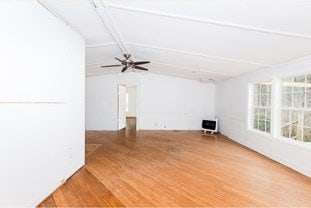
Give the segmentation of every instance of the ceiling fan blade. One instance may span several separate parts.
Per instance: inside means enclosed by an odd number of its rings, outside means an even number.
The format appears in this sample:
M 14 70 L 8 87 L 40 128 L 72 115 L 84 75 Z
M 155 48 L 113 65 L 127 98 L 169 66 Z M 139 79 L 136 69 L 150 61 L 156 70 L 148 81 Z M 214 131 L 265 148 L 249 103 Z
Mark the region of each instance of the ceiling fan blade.
M 116 57 L 115 58 L 115 59 L 122 63 L 123 61 L 120 59 Z
M 126 66 L 124 66 L 121 72 L 125 72 L 126 71 L 128 67 Z
M 134 65 L 138 65 L 147 64 L 151 62 L 149 61 L 137 61 L 139 62 L 134 62 Z
M 148 71 L 148 69 L 143 67 L 134 65 L 133 68 L 141 70 Z
M 102 68 L 107 67 L 111 67 L 124 66 L 121 64 L 117 64 L 119 65 L 107 65 L 101 66 Z

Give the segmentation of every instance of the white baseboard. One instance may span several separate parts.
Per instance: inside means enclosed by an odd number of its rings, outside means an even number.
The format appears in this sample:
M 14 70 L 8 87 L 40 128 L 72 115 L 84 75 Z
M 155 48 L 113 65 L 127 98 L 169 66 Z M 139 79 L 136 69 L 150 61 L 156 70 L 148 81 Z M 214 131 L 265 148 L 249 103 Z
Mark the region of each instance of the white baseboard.
M 311 170 L 307 169 L 303 167 L 288 161 L 288 160 L 282 158 L 270 152 L 268 152 L 252 145 L 250 143 L 243 141 L 239 139 L 234 138 L 224 133 L 221 133 L 224 135 L 234 141 L 255 151 L 261 154 L 286 166 L 308 177 L 311 177 Z

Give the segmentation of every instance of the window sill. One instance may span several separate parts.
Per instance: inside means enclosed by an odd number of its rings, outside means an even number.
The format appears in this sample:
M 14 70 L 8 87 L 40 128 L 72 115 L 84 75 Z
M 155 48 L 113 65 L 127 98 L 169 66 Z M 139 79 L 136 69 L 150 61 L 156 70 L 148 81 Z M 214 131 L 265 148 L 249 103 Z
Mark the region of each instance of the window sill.
M 289 138 L 283 137 L 275 137 L 274 140 L 284 143 L 285 143 L 301 148 L 305 150 L 311 151 L 311 143 L 308 143 L 294 140 Z

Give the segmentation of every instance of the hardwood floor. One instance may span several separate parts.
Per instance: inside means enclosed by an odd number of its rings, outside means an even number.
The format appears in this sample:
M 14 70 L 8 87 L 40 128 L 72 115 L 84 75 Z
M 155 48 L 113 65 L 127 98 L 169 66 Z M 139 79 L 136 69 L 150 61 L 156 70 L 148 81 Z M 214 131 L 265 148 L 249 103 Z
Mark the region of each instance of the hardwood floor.
M 221 135 L 214 136 L 210 135 L 205 135 L 198 131 L 124 131 L 115 132 L 101 131 L 87 132 L 86 141 L 86 165 L 57 190 L 39 206 L 44 207 L 86 207 L 114 206 L 143 207 L 156 206 L 160 207 L 213 206 L 223 207 L 227 206 L 252 207 L 256 206 L 273 207 L 281 206 L 286 207 L 311 207 L 311 179 L 232 141 Z
M 136 117 L 126 117 L 126 130 L 134 130 L 135 132 L 136 128 Z

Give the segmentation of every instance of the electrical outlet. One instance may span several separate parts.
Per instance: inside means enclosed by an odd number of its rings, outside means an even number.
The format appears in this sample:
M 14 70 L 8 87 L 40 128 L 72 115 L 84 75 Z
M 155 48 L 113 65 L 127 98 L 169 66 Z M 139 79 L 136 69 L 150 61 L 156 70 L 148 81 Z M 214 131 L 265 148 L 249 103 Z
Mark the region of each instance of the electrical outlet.
M 157 128 L 158 124 L 157 121 L 156 123 L 155 121 L 154 126 L 156 126 Z

